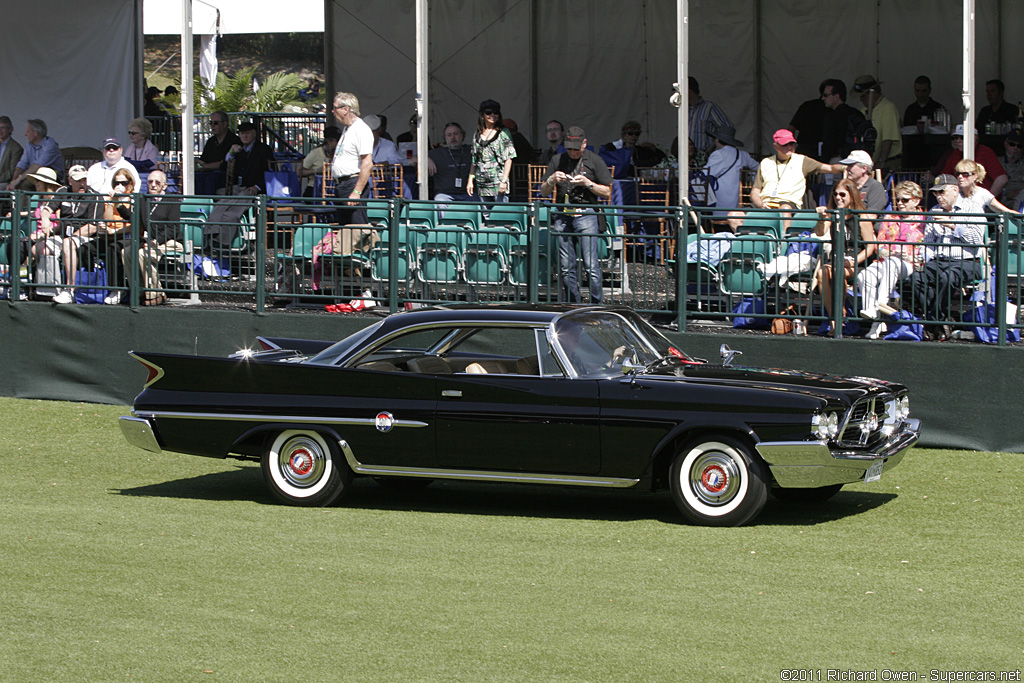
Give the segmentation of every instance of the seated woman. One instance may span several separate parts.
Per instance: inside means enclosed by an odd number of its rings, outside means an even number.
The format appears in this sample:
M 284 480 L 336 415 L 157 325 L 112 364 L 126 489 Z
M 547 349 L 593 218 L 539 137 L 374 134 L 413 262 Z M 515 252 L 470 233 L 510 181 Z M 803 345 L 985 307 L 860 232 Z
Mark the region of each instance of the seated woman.
M 52 168 L 44 167 L 26 176 L 35 181 L 37 194 L 33 199 L 34 209 L 31 217 L 36 221 L 36 227 L 30 235 L 32 243 L 30 250 L 32 261 L 35 265 L 35 297 L 49 296 L 55 298 L 60 292 L 52 287 L 59 287 L 62 283 L 60 268 L 60 259 L 62 239 L 60 225 L 58 220 L 60 203 L 55 194 L 67 190 L 58 182 L 56 173 Z
M 851 179 L 843 179 L 836 184 L 827 207 L 817 207 L 819 220 L 815 228 L 815 234 L 820 237 L 826 237 L 823 247 L 823 256 L 820 271 L 820 281 L 824 307 L 827 314 L 831 316 L 833 286 L 840 286 L 845 294 L 848 279 L 855 274 L 858 268 L 867 264 L 874 252 L 874 242 L 875 236 L 871 221 L 873 214 L 848 213 L 845 220 L 845 225 L 834 224 L 832 220 L 825 218 L 827 210 L 847 209 L 852 212 L 864 211 L 865 207 L 856 184 Z M 833 229 L 839 230 L 838 242 L 843 252 L 842 259 L 843 278 L 839 281 L 834 283 L 833 256 Z M 858 242 L 861 248 L 857 249 Z
M 895 187 L 895 201 L 897 210 L 904 213 L 897 215 L 887 215 L 884 221 L 878 225 L 876 250 L 876 261 L 857 274 L 856 281 L 861 294 L 861 305 L 860 316 L 869 319 L 877 319 L 880 309 L 887 309 L 889 295 L 898 283 L 910 277 L 918 265 L 923 263 L 924 249 L 915 245 L 923 240 L 925 228 L 923 215 L 905 212 L 919 212 L 923 193 L 921 187 L 912 181 L 903 181 Z M 871 338 L 878 338 L 882 323 L 876 321 L 867 336 Z
M 132 194 L 136 189 L 131 175 L 126 169 L 118 169 L 112 179 L 112 193 L 108 196 L 104 209 L 104 217 L 105 233 L 102 237 L 104 241 L 100 248 L 105 247 L 110 268 L 109 284 L 122 287 L 126 285 L 124 273 L 128 272 L 127 265 L 131 250 L 125 248 L 131 237 L 131 223 L 133 212 L 133 201 Z M 121 303 L 122 293 L 121 289 L 111 290 L 104 300 L 104 304 L 117 305 Z M 125 270 L 119 274 L 114 273 L 114 263 L 119 261 L 126 264 Z
M 123 157 L 132 163 L 140 173 L 152 171 L 156 169 L 159 158 L 159 151 L 150 138 L 153 132 L 152 124 L 146 117 L 139 117 L 130 122 L 128 127 L 129 143 L 123 147 Z
M 955 202 L 961 211 L 972 213 L 982 213 L 987 209 L 1014 214 L 1018 214 L 1018 212 L 1011 210 L 996 199 L 993 193 L 983 187 L 986 176 L 986 170 L 984 166 L 971 159 L 963 159 L 955 165 L 961 200 Z

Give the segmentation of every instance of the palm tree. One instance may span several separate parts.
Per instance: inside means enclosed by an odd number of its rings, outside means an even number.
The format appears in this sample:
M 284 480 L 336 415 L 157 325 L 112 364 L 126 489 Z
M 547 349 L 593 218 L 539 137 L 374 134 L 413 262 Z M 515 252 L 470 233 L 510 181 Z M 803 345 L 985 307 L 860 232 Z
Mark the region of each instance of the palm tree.
M 219 110 L 230 112 L 248 111 L 261 112 L 270 112 L 281 111 L 287 104 L 299 104 L 298 92 L 304 83 L 296 74 L 280 72 L 269 75 L 260 86 L 254 83 L 256 67 L 240 70 L 233 77 L 219 72 L 214 89 L 206 88 L 198 76 L 195 80 L 195 91 L 198 96 L 195 108 L 196 113 L 207 114 Z

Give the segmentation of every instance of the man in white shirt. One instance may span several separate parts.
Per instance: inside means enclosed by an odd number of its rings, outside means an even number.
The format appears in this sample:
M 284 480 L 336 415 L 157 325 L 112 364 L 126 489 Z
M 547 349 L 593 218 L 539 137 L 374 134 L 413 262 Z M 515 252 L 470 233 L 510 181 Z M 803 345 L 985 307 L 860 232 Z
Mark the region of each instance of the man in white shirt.
M 336 119 L 342 127 L 342 136 L 336 148 L 332 163 L 332 172 L 335 178 L 335 197 L 348 200 L 345 206 L 337 212 L 338 224 L 367 223 L 365 209 L 360 200 L 369 182 L 373 161 L 372 157 L 374 141 L 372 131 L 360 117 L 358 98 L 353 93 L 340 92 L 335 96 L 332 110 Z
M 116 138 L 111 137 L 104 140 L 102 147 L 104 160 L 94 164 L 87 170 L 87 185 L 90 191 L 106 196 L 110 195 L 113 191 L 111 181 L 116 171 L 122 168 L 127 170 L 133 179 L 136 193 L 142 191 L 140 178 L 136 169 L 131 163 L 124 159 L 122 146 Z

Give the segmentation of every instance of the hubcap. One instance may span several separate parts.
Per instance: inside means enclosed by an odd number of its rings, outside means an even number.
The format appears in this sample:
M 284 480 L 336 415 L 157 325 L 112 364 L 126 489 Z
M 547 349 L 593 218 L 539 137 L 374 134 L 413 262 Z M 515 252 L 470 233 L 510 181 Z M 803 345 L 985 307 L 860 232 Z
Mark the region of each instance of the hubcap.
M 727 504 L 736 494 L 740 486 L 740 473 L 733 458 L 725 454 L 717 452 L 709 452 L 702 455 L 695 460 L 690 471 L 690 487 L 694 494 L 705 504 L 714 506 Z
M 324 453 L 317 442 L 307 436 L 296 436 L 285 443 L 279 454 L 279 470 L 290 485 L 301 488 L 310 487 L 317 483 L 323 474 L 326 466 L 326 458 Z

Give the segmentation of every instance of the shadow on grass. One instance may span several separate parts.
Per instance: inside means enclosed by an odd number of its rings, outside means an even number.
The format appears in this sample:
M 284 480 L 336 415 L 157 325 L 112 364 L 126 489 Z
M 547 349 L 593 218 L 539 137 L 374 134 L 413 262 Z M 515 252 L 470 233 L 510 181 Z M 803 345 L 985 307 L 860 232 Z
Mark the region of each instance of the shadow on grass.
M 428 488 L 409 490 L 381 486 L 369 478 L 357 478 L 339 506 L 369 510 L 417 511 L 446 514 L 576 519 L 626 522 L 648 520 L 677 524 L 685 523 L 668 492 L 651 493 L 643 490 L 614 491 L 574 487 L 466 482 L 436 480 Z M 265 488 L 258 466 L 240 466 L 234 470 L 113 491 L 118 495 L 223 501 L 247 500 L 262 504 L 278 504 Z M 777 501 L 771 497 L 761 515 L 752 522 L 752 526 L 805 526 L 827 523 L 863 513 L 881 506 L 896 498 L 896 494 L 855 491 L 842 491 L 831 500 L 821 503 L 798 503 Z

